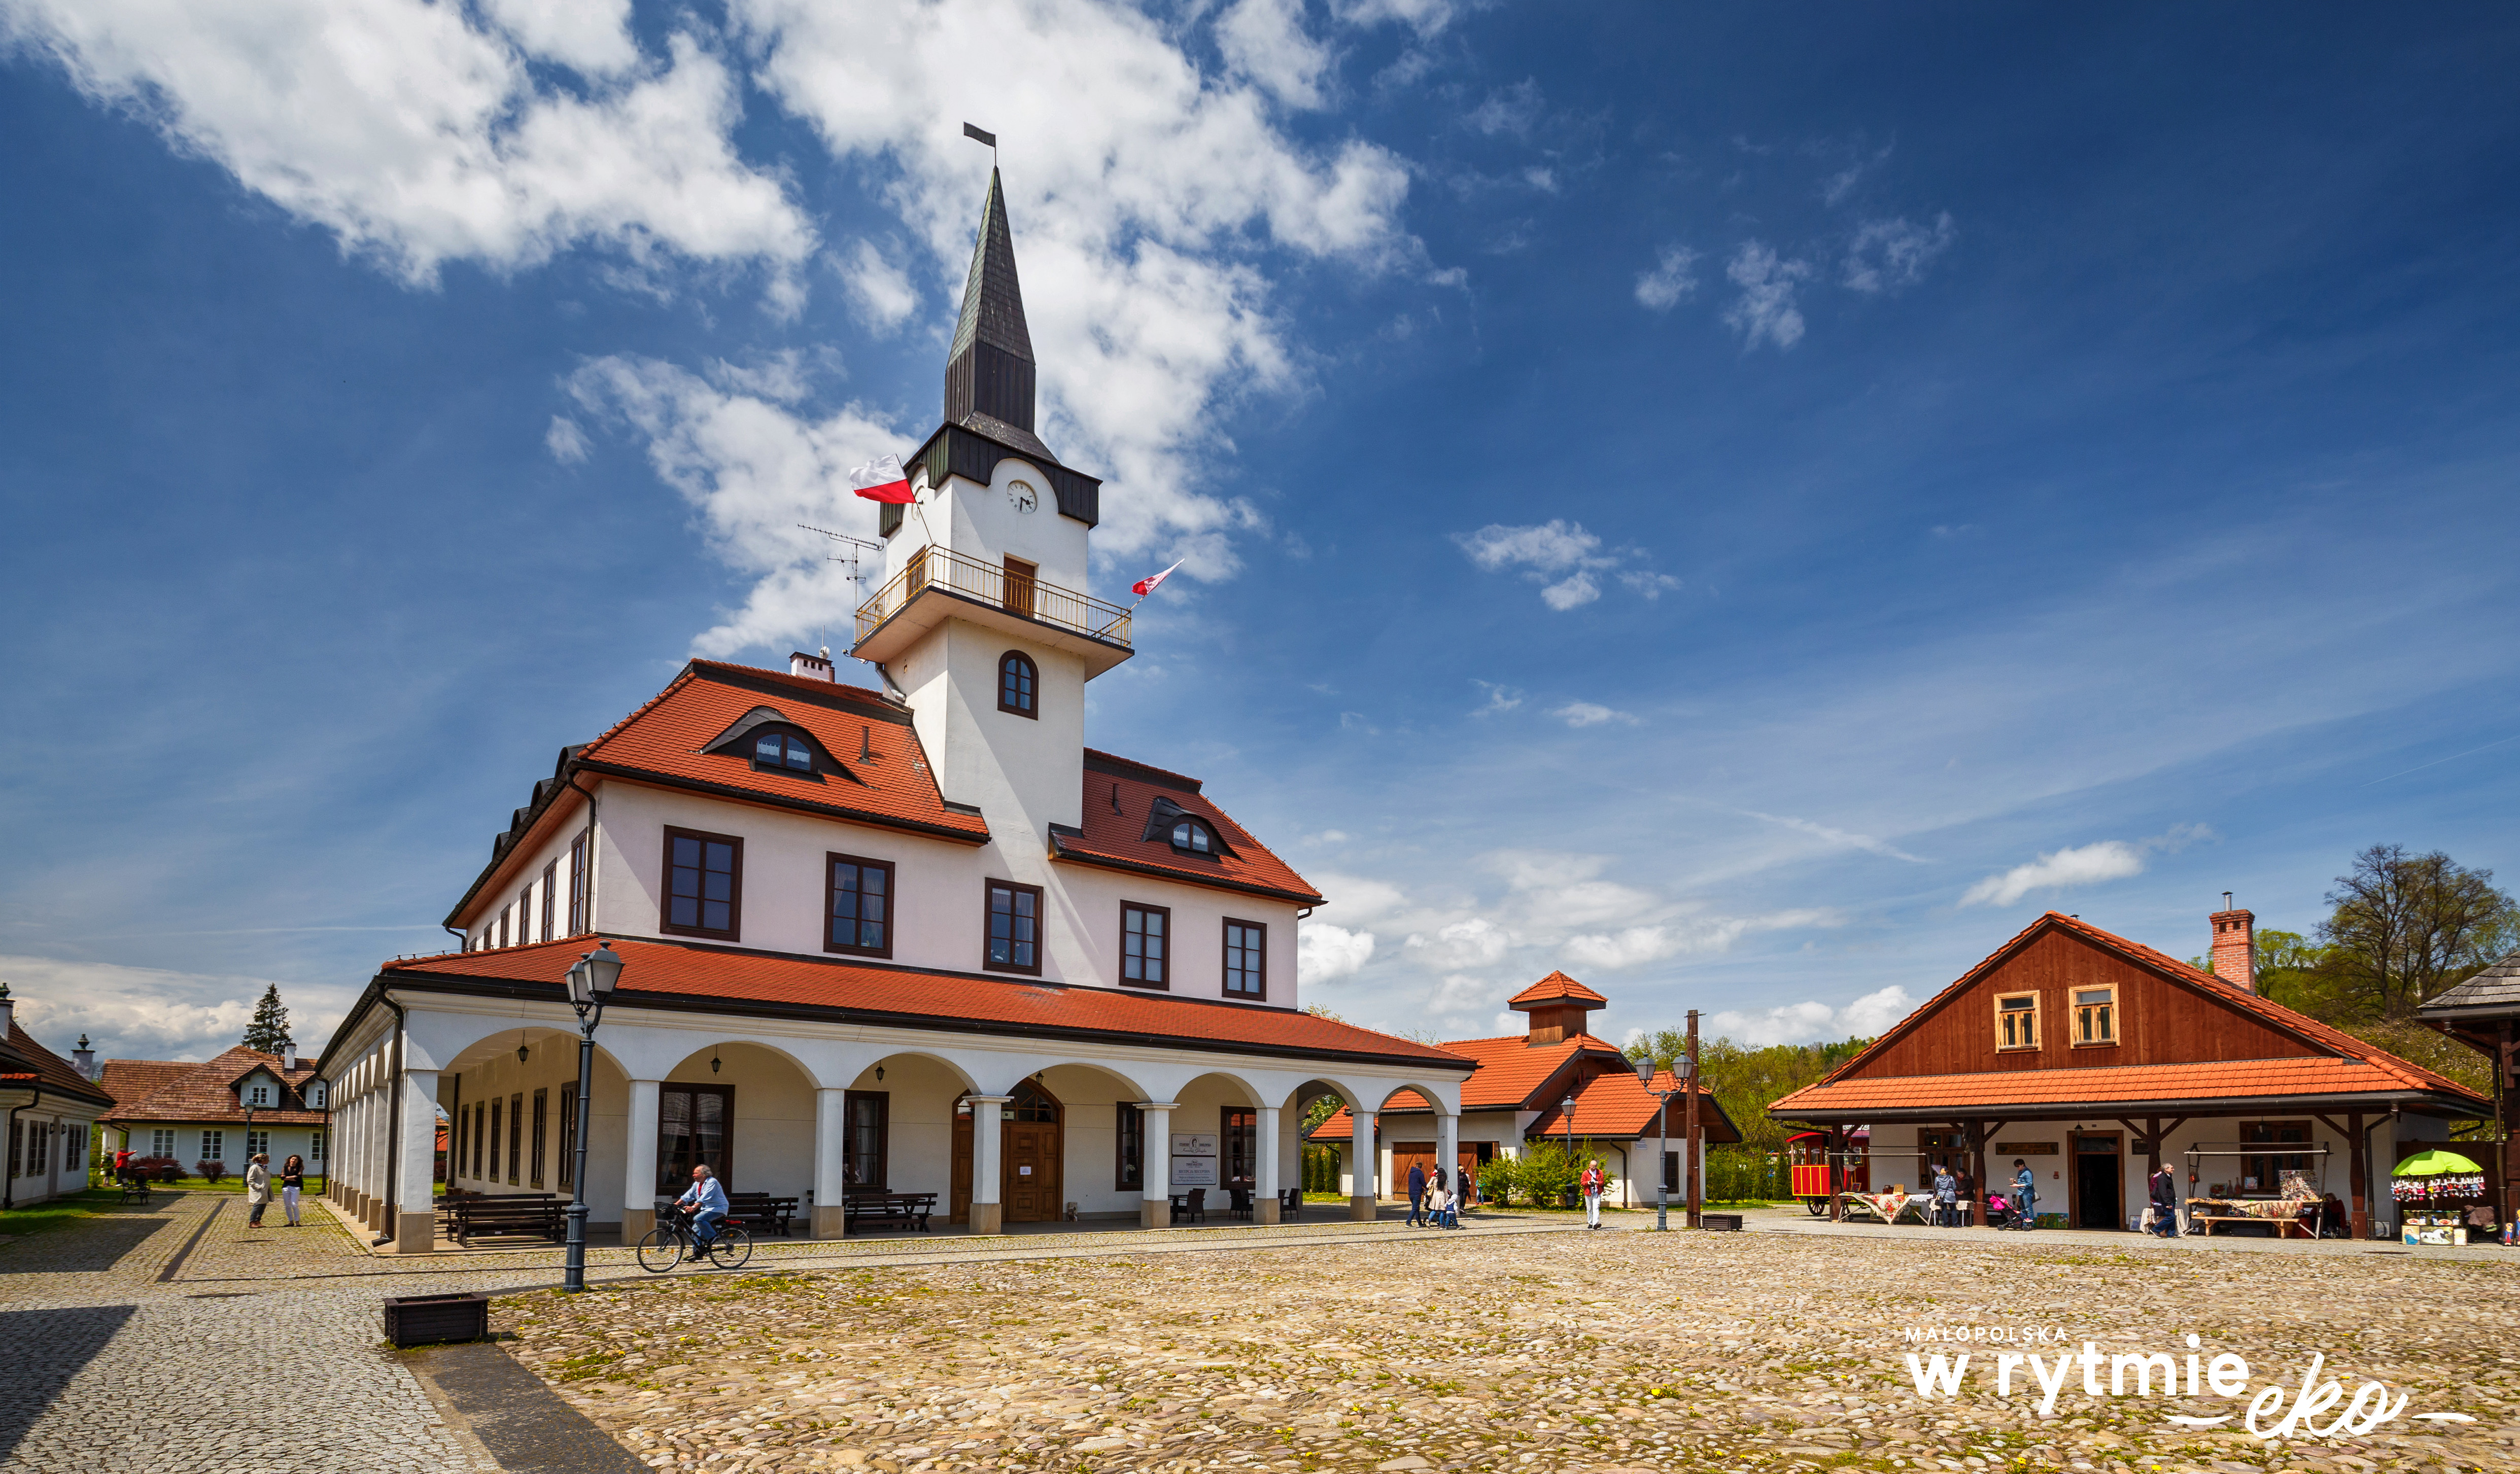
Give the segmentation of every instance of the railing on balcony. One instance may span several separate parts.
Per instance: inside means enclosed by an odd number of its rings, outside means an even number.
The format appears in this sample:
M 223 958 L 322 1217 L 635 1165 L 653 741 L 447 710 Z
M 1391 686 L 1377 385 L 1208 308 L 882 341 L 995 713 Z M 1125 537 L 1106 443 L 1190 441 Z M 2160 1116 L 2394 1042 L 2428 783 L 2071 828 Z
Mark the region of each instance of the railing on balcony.
M 856 610 L 856 638 L 860 643 L 930 586 L 1001 608 L 1008 612 L 1126 648 L 1131 640 L 1131 610 L 1010 569 L 931 545 L 913 555 L 905 569 Z

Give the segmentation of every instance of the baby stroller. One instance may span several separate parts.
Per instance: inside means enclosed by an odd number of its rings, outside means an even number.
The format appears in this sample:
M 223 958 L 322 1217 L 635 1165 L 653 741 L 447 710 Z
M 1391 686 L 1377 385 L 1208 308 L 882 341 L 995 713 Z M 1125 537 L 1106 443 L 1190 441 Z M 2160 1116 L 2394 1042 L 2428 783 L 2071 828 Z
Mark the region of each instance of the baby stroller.
M 1997 1228 L 2006 1228 L 2015 1227 L 2016 1213 L 2010 1201 L 2002 1193 L 1990 1192 L 1986 1200 L 1988 1226 Z

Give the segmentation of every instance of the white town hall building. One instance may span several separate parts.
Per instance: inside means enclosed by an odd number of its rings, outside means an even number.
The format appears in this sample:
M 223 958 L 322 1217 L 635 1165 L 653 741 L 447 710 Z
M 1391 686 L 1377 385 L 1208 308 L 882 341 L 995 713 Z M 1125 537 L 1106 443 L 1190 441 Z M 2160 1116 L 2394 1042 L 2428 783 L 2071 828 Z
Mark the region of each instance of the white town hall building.
M 321 1055 L 338 1130 L 331 1196 L 402 1253 L 433 1247 L 434 1132 L 441 1107 L 450 1119 L 448 1185 L 468 1192 L 570 1194 L 578 1048 L 564 973 L 602 937 L 626 964 L 597 1037 L 586 1188 L 593 1224 L 635 1238 L 703 1161 L 736 1190 L 800 1198 L 814 1235 L 840 1235 L 847 1193 L 938 1193 L 937 1215 L 987 1233 L 1009 1223 L 1117 1215 L 1161 1228 L 1175 1192 L 1197 1183 L 1220 1208 L 1238 1184 L 1267 1223 L 1298 1177 L 1300 1116 L 1309 1101 L 1335 1094 L 1358 1122 L 1356 1161 L 1372 1159 L 1373 1111 L 1403 1089 L 1432 1103 L 1450 1161 L 1468 1058 L 1301 1011 L 1297 997 L 1295 925 L 1322 897 L 1185 777 L 1085 746 L 1085 684 L 1132 655 L 1128 611 L 1085 593 L 1101 483 L 1062 465 L 1034 433 L 1034 368 L 1004 204 L 994 173 L 947 372 L 943 423 L 908 462 L 919 510 L 884 507 L 884 585 L 859 610 L 853 655 L 877 665 L 884 692 L 837 683 L 827 651 L 775 671 L 693 659 L 665 690 L 595 740 L 565 748 L 447 919 L 464 950 L 383 965 Z M 1372 1216 L 1372 1181 L 1355 1184 L 1351 1213 Z

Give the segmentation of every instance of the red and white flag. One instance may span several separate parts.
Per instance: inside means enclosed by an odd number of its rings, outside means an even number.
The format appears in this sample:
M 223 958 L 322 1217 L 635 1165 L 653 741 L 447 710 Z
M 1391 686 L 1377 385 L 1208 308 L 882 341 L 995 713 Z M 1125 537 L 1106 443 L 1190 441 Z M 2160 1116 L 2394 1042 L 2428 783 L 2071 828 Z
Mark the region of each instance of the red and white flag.
M 895 504 L 915 504 L 916 498 L 897 455 L 887 456 L 848 472 L 857 497 L 880 503 Z
M 1131 586 L 1132 592 L 1142 598 L 1151 594 L 1172 572 L 1179 568 L 1186 558 L 1149 577 L 1140 580 Z

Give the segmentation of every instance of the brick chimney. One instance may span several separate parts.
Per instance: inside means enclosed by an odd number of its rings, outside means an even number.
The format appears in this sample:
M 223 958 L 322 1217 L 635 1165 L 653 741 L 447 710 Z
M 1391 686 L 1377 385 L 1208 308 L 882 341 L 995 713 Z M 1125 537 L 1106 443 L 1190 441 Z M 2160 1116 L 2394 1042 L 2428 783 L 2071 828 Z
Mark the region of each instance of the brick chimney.
M 2212 914 L 2209 919 L 2212 927 L 2212 970 L 2219 979 L 2248 992 L 2255 993 L 2253 912 L 2231 908 L 2231 893 L 2226 892 L 2226 910 Z
M 819 656 L 799 651 L 791 652 L 789 659 L 791 676 L 830 682 L 837 681 L 828 647 L 822 648 Z

